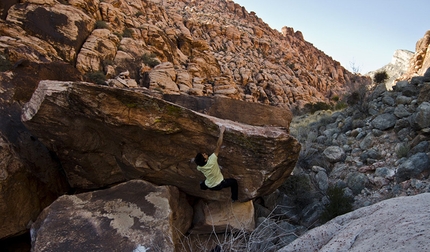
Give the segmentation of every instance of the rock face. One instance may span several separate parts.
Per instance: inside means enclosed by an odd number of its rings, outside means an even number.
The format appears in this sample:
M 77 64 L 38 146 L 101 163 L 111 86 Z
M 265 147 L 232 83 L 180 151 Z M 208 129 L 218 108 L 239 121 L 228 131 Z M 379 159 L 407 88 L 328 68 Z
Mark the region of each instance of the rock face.
M 267 126 L 284 127 L 287 132 L 289 132 L 290 123 L 292 119 L 292 113 L 287 109 L 277 106 L 268 106 L 257 103 L 244 103 L 241 101 L 219 97 L 205 97 L 176 95 L 162 95 L 163 99 L 185 107 L 198 112 L 212 116 L 257 126 Z
M 172 186 L 156 186 L 150 183 L 139 180 L 134 180 L 113 187 L 109 189 L 73 195 L 62 196 L 42 212 L 37 220 L 31 227 L 32 241 L 32 251 L 145 251 L 149 250 L 160 251 L 179 251 L 181 235 L 186 232 L 192 221 L 192 207 L 186 202 L 185 195 Z
M 213 200 L 229 199 L 229 190 L 218 192 L 199 190 L 199 182 L 205 179 L 190 161 L 198 151 L 212 152 L 217 139 L 219 125 L 226 125 L 226 130 L 223 147 L 220 154 L 219 162 L 223 169 L 224 176 L 237 178 L 239 185 L 239 200 L 248 200 L 274 191 L 289 175 L 294 167 L 300 148 L 299 144 L 284 128 L 254 126 L 204 115 L 150 96 L 136 90 L 112 88 L 83 83 L 42 81 L 32 98 L 24 107 L 22 119 L 26 126 L 44 143 L 58 155 L 72 187 L 83 189 L 95 189 L 135 178 L 141 178 L 159 185 L 173 185 L 190 195 Z
M 415 52 L 412 58 L 410 59 L 408 71 L 403 75 L 401 79 L 405 80 L 411 78 L 415 76 L 424 76 L 427 70 L 430 66 L 430 52 L 429 48 L 430 42 L 430 30 L 424 34 L 424 37 L 417 41 L 415 48 Z
M 0 239 L 17 235 L 28 232 L 28 224 L 35 220 L 39 213 L 59 196 L 67 192 L 70 188 L 64 175 L 61 170 L 61 164 L 55 159 L 50 151 L 35 137 L 30 133 L 20 120 L 22 105 L 29 100 L 37 85 L 40 78 L 48 78 L 60 80 L 66 79 L 79 79 L 76 69 L 67 64 L 59 63 L 34 64 L 23 60 L 15 67 L 14 72 L 8 72 L 0 73 L 0 224 Z
M 147 0 L 139 1 L 55 1 L 31 0 L 21 4 L 16 1 L 8 1 L 1 5 L 0 36 L 0 50 L 13 64 L 22 59 L 27 59 L 33 62 L 46 62 L 61 61 L 73 64 L 82 74 L 93 73 L 101 73 L 107 76 L 115 76 L 126 70 L 130 70 L 130 78 L 140 85 L 167 94 L 183 94 L 228 97 L 240 100 L 291 107 L 300 107 L 309 102 L 328 102 L 331 96 L 339 95 L 346 91 L 346 84 L 356 82 L 363 83 L 368 81 L 367 77 L 355 76 L 343 68 L 340 64 L 305 40 L 300 31 L 294 32 L 293 28 L 284 27 L 281 32 L 272 29 L 252 12 L 248 13 L 245 8 L 231 1 L 206 0 L 156 1 Z
M 430 233 L 427 228 L 430 223 L 430 218 L 428 218 L 428 210 L 430 206 L 430 194 L 426 193 L 415 196 L 394 198 L 366 207 L 359 209 L 347 214 L 337 217 L 324 225 L 311 230 L 279 251 L 285 252 L 290 251 L 371 251 L 428 251 L 428 239 L 430 239 Z
M 396 50 L 393 55 L 392 59 L 390 63 L 374 71 L 367 73 L 368 74 L 372 80 L 376 72 L 385 71 L 388 75 L 389 79 L 385 81 L 387 89 L 390 90 L 392 89 L 392 86 L 394 86 L 399 78 L 408 72 L 409 68 L 409 65 L 410 61 L 414 55 L 414 52 L 413 52 L 406 50 Z

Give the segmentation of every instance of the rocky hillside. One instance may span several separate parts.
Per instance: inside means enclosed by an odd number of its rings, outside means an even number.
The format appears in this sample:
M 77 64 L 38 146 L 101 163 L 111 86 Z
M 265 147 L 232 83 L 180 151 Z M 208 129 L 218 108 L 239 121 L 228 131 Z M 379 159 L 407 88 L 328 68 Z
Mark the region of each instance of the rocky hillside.
M 269 222 L 274 233 L 266 237 L 266 248 L 283 251 L 363 251 L 369 244 L 376 248 L 364 250 L 390 251 L 392 247 L 406 246 L 417 251 L 426 251 L 424 240 L 430 237 L 430 233 L 421 226 L 421 218 L 428 219 L 428 213 L 420 211 L 419 206 L 427 207 L 430 188 L 430 68 L 423 76 L 417 76 L 408 81 L 398 81 L 392 90 L 387 90 L 385 84 L 380 84 L 358 103 L 341 111 L 320 111 L 312 115 L 305 115 L 294 118 L 290 128 L 291 132 L 300 142 L 302 147 L 299 159 L 291 177 L 275 192 L 255 202 L 258 215 L 257 229 L 268 229 Z M 349 212 L 330 221 L 326 225 L 324 222 L 336 216 Z M 411 209 L 407 205 L 416 202 Z M 302 236 L 290 244 L 297 236 Z
M 1 56 L 13 65 L 24 60 L 35 62 L 48 62 L 61 61 L 71 64 L 90 80 L 95 76 L 112 78 L 125 71 L 129 71 L 129 76 L 139 85 L 164 93 L 225 96 L 236 99 L 290 107 L 300 107 L 309 102 L 328 101 L 332 95 L 339 95 L 345 91 L 345 84 L 352 82 L 364 82 L 367 78 L 355 76 L 343 68 L 340 64 L 305 40 L 299 31 L 294 32 L 293 28 L 284 27 L 281 33 L 271 28 L 253 12 L 249 13 L 245 8 L 231 1 L 208 0 L 202 1 L 183 0 L 179 1 L 157 1 L 153 0 L 135 1 L 98 0 L 82 1 L 29 0 L 24 3 L 13 1 L 1 2 L 0 39 L 0 48 Z

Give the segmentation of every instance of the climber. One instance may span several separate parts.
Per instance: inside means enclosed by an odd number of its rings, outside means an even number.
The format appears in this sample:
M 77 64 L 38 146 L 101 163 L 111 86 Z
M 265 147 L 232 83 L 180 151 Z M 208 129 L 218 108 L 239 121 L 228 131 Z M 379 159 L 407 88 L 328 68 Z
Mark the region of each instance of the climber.
M 197 165 L 197 170 L 201 171 L 205 176 L 207 180 L 200 182 L 200 188 L 203 190 L 209 189 L 210 190 L 220 190 L 224 188 L 231 187 L 231 196 L 232 202 L 238 201 L 238 184 L 236 179 L 230 178 L 224 179 L 218 164 L 218 156 L 223 140 L 223 135 L 225 130 L 225 126 L 221 126 L 219 136 L 214 153 L 209 156 L 205 153 L 198 153 L 194 160 Z

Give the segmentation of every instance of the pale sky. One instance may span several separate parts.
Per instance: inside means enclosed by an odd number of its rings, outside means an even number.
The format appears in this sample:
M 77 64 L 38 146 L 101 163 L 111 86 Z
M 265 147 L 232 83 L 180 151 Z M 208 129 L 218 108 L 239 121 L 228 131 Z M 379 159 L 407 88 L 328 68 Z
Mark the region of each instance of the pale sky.
M 260 18 L 272 28 L 280 31 L 283 26 L 291 27 L 302 32 L 305 40 L 311 43 L 317 48 L 341 63 L 342 66 L 351 71 L 353 66 L 358 67 L 362 74 L 375 70 L 389 63 L 395 51 L 399 49 L 403 49 L 415 52 L 415 46 L 417 41 L 424 36 L 425 32 L 430 29 L 430 0 L 263 0 L 232 0 L 240 5 L 245 7 L 248 12 L 254 11 Z

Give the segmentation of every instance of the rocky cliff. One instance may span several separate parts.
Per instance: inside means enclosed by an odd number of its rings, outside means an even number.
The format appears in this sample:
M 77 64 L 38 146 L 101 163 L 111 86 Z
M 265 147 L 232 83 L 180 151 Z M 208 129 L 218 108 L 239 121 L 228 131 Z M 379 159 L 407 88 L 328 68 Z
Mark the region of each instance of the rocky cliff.
M 412 58 L 411 59 L 410 58 L 408 71 L 401 77 L 401 80 L 406 80 L 411 78 L 415 76 L 420 76 L 424 75 L 427 70 L 430 66 L 430 52 L 429 48 L 430 44 L 430 30 L 424 34 L 423 38 L 419 39 L 416 44 L 415 48 L 415 52 Z
M 389 79 L 385 81 L 386 85 L 389 90 L 395 85 L 398 79 L 408 72 L 410 62 L 414 54 L 415 53 L 407 50 L 396 50 L 393 55 L 391 62 L 384 66 L 374 71 L 367 73 L 372 79 L 377 72 L 385 71 L 388 75 Z
M 365 81 L 365 77 L 358 77 L 345 70 L 340 64 L 305 40 L 300 31 L 294 32 L 293 28 L 284 27 L 281 32 L 272 29 L 252 12 L 231 1 L 206 0 L 202 1 L 185 0 L 181 1 L 117 1 L 81 0 L 65 1 L 43 0 L 30 0 L 23 3 L 12 1 L 2 4 L 0 26 L 0 53 L 13 64 L 24 59 L 34 62 L 45 62 L 62 61 L 71 64 L 83 74 L 98 73 L 111 78 L 126 70 L 130 71 L 130 77 L 140 85 L 164 93 L 187 94 L 205 96 L 224 96 L 236 99 L 290 107 L 301 106 L 306 103 L 322 101 L 326 102 L 334 95 L 339 95 L 344 92 L 346 83 Z

